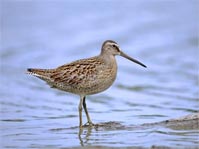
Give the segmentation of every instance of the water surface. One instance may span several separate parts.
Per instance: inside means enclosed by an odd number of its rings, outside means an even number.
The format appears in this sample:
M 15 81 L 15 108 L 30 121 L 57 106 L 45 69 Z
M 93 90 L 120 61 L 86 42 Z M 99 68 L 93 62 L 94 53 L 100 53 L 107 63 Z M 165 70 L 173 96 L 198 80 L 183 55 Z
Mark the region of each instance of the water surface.
M 43 81 L 25 74 L 26 68 L 30 67 L 45 68 L 53 68 L 77 59 L 86 58 L 99 54 L 103 41 L 110 39 L 115 40 L 126 53 L 147 65 L 147 70 L 121 57 L 117 57 L 118 63 L 118 73 L 116 81 L 111 88 L 104 92 L 87 97 L 87 104 L 90 115 L 94 123 L 108 122 L 112 121 L 117 122 L 125 126 L 129 126 L 155 122 L 177 117 L 196 112 L 199 110 L 198 70 L 199 66 L 198 59 L 198 15 L 197 11 L 199 3 L 195 0 L 187 1 L 179 0 L 165 1 L 152 0 L 130 1 L 111 1 L 107 0 L 95 1 L 88 0 L 83 2 L 78 0 L 74 1 L 2 1 L 1 2 L 1 33 L 2 37 L 1 56 L 0 90 L 1 116 L 1 148 L 51 148 L 89 146 L 132 147 L 132 146 L 151 147 L 152 145 L 174 147 L 198 147 L 198 130 L 175 130 L 168 128 L 153 128 L 129 130 L 125 129 L 99 129 L 83 130 L 81 137 L 78 137 L 78 110 L 79 96 L 49 88 Z M 83 114 L 84 123 L 87 119 Z

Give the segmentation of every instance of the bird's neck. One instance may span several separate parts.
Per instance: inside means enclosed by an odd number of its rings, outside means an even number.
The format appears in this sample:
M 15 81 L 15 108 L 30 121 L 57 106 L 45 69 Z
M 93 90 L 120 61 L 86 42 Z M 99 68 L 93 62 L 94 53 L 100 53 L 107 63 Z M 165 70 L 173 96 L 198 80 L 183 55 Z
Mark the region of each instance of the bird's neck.
M 117 66 L 116 59 L 114 55 L 111 55 L 106 53 L 102 53 L 101 52 L 100 56 L 103 60 L 105 64 L 106 62 L 106 65 L 112 67 L 113 65 Z

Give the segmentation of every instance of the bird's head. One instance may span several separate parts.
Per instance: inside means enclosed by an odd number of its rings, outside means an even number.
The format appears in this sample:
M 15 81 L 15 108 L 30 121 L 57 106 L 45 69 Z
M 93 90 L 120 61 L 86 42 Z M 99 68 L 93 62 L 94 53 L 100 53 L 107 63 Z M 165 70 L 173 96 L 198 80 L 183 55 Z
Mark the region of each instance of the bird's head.
M 119 46 L 115 41 L 110 40 L 106 40 L 103 44 L 102 46 L 101 53 L 102 54 L 108 55 L 112 55 L 114 56 L 119 55 L 127 59 L 140 65 L 144 67 L 145 67 L 147 66 L 137 60 L 129 56 L 123 52 L 122 51 Z

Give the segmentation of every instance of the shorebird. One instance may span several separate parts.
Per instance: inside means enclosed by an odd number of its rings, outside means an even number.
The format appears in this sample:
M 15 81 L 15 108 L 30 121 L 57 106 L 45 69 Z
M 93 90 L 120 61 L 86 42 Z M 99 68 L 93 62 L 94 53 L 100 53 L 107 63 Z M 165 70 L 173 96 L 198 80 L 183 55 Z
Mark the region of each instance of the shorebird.
M 116 78 L 117 72 L 117 65 L 115 57 L 117 54 L 123 57 L 144 67 L 146 67 L 144 64 L 133 58 L 132 58 L 123 52 L 122 51 L 119 46 L 116 42 L 111 40 L 106 40 L 103 44 L 101 48 L 101 53 L 97 56 L 85 59 L 78 60 L 58 67 L 54 69 L 42 69 L 28 68 L 27 73 L 37 77 L 47 82 L 52 88 L 56 88 L 64 91 L 79 95 L 80 96 L 80 100 L 78 108 L 79 112 L 79 127 L 81 128 L 86 125 L 92 126 L 94 125 L 91 120 L 87 109 L 86 102 L 86 96 L 98 93 L 103 91 L 107 89 L 112 85 Z M 86 114 L 87 119 L 87 123 L 84 125 L 82 125 L 82 106 Z

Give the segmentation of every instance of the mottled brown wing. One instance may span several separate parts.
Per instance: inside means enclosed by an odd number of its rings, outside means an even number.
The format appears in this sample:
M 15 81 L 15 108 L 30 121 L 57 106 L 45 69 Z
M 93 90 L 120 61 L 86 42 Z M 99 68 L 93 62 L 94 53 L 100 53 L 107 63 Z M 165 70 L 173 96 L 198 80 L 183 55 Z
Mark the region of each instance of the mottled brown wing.
M 91 58 L 92 59 L 79 60 L 69 64 L 66 64 L 57 68 L 54 72 L 50 77 L 53 81 L 59 84 L 59 83 L 63 84 L 72 85 L 76 85 L 90 81 L 96 79 L 98 71 L 97 67 L 99 64 L 97 63 L 101 63 L 101 62 L 95 59 Z

